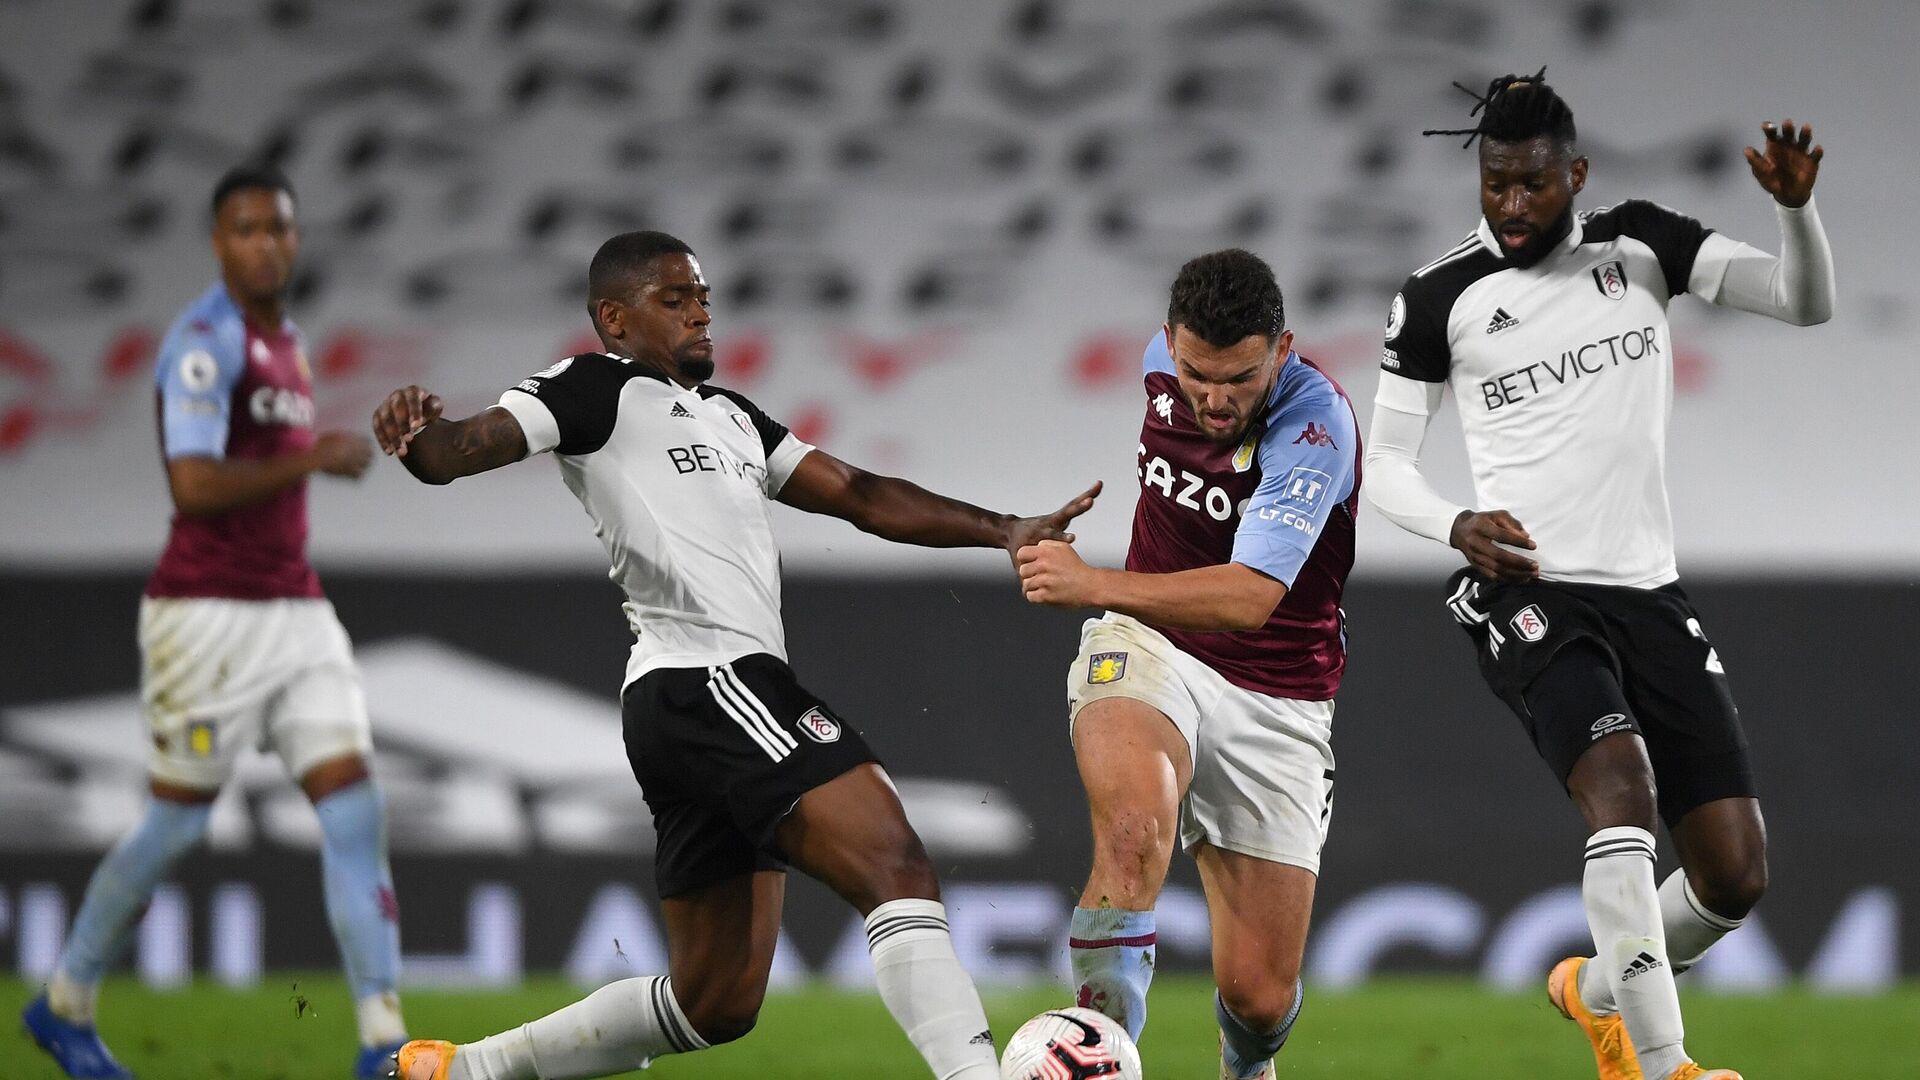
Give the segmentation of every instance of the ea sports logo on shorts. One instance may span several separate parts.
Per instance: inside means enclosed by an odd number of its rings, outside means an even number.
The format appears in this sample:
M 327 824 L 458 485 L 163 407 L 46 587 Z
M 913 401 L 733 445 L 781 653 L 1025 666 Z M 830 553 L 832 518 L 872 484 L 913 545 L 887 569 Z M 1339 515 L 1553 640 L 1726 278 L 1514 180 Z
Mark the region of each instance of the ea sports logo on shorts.
M 1512 617 L 1511 624 L 1514 630 L 1521 639 L 1528 642 L 1536 642 L 1544 638 L 1548 629 L 1548 622 L 1540 608 L 1534 604 L 1529 604 Z
M 835 742 L 841 737 L 842 729 L 838 722 L 826 715 L 822 709 L 817 707 L 810 709 L 797 720 L 796 724 L 802 732 L 815 742 L 825 744 Z

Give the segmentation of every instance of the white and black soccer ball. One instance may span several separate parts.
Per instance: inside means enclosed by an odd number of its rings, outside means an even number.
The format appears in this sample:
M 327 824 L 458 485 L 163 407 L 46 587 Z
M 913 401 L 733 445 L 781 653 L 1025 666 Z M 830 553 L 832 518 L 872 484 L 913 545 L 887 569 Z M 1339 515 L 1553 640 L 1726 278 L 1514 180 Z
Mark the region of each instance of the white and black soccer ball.
M 1001 1063 L 1002 1080 L 1087 1080 L 1091 1078 L 1111 1078 L 1115 1080 L 1140 1080 L 1143 1074 L 1137 1047 L 1121 1025 L 1102 1013 L 1087 1008 L 1073 1007 L 1044 1012 L 1026 1022 L 1007 1041 Z

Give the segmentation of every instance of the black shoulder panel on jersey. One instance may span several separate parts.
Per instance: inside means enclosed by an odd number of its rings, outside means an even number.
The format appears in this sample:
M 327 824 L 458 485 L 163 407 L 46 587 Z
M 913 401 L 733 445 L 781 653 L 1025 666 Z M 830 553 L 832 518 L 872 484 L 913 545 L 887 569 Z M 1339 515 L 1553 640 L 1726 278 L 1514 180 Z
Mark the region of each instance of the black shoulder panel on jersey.
M 1452 361 L 1447 329 L 1454 305 L 1465 290 L 1479 280 L 1507 267 L 1499 256 L 1485 248 L 1476 235 L 1444 257 L 1409 276 L 1393 303 L 1389 316 L 1383 369 L 1407 378 L 1428 382 L 1446 382 Z
M 763 444 L 763 451 L 769 458 L 790 432 L 787 427 L 771 418 L 739 392 L 704 384 L 698 387 L 698 393 L 704 398 L 723 396 L 740 408 L 751 420 Z
M 1670 297 L 1686 293 L 1694 260 L 1700 247 L 1711 231 L 1695 219 L 1648 200 L 1631 200 L 1596 211 L 1584 217 L 1582 224 L 1582 242 L 1607 242 L 1623 236 L 1643 241 L 1652 249 L 1658 259 Z
M 663 377 L 640 365 L 598 352 L 576 355 L 522 381 L 516 388 L 537 397 L 554 417 L 560 437 L 555 452 L 571 456 L 591 454 L 605 446 L 617 423 L 620 394 L 626 383 L 634 377 Z

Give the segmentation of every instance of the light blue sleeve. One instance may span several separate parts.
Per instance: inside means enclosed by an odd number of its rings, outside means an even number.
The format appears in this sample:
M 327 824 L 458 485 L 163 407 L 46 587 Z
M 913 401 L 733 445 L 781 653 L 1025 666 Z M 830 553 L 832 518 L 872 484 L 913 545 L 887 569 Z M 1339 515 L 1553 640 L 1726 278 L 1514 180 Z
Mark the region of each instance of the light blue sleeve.
M 1232 561 L 1250 567 L 1291 587 L 1334 509 L 1351 497 L 1354 488 L 1357 427 L 1350 407 L 1337 393 L 1289 407 L 1270 423 L 1257 450 L 1263 477 L 1246 508 L 1236 532 Z
M 214 328 L 186 324 L 176 327 L 162 345 L 155 372 L 160 402 L 160 421 L 164 458 L 194 457 L 225 458 L 233 391 L 244 373 L 243 347 Z
M 1175 374 L 1175 370 L 1166 339 L 1165 332 L 1155 334 L 1145 347 L 1143 358 L 1143 376 L 1157 371 L 1169 374 Z

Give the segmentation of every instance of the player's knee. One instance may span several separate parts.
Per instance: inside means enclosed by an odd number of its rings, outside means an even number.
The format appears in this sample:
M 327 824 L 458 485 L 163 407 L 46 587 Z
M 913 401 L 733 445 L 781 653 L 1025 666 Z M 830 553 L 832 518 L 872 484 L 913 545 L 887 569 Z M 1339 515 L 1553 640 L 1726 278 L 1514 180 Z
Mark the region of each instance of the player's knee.
M 1219 992 L 1226 1007 L 1249 1029 L 1259 1032 L 1272 1031 L 1285 1022 L 1292 1009 L 1299 984 L 1297 970 L 1290 973 L 1270 970 L 1229 975 L 1220 979 Z
M 940 896 L 937 873 L 932 862 L 918 836 L 909 829 L 892 843 L 876 847 L 862 861 L 862 880 L 854 886 L 856 894 L 849 897 L 860 911 L 867 912 L 883 903 L 905 898 L 936 899 Z
M 688 1019 L 694 1029 L 710 1047 L 742 1039 L 756 1027 L 761 1001 L 756 998 L 750 1001 L 737 1000 L 719 1002 L 700 1010 L 688 1009 Z
M 1117 882 L 1122 891 L 1130 895 L 1115 901 L 1136 899 L 1137 895 L 1156 893 L 1171 855 L 1175 830 L 1152 812 L 1127 809 L 1102 817 L 1095 839 L 1095 861 L 1101 877 Z
M 1657 823 L 1657 787 L 1651 766 L 1644 753 L 1621 753 L 1602 756 L 1603 739 L 1576 767 L 1569 788 L 1591 830 L 1621 826 L 1631 826 L 1653 830 Z
M 1763 855 L 1740 861 L 1737 865 L 1714 867 L 1690 880 L 1696 896 L 1709 911 L 1728 919 L 1742 919 L 1758 905 L 1768 886 L 1768 868 Z

